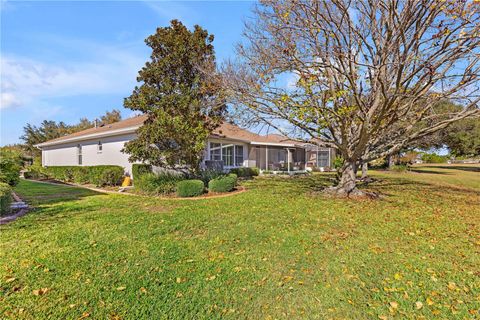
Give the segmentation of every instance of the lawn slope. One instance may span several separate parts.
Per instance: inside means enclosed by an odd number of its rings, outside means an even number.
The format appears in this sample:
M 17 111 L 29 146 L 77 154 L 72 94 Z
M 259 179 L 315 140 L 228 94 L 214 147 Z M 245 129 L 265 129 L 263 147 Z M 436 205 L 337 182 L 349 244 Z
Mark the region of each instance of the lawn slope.
M 447 166 L 430 168 L 423 166 L 405 174 L 373 173 L 380 180 L 367 188 L 383 192 L 384 198 L 374 201 L 355 201 L 326 198 L 317 192 L 332 176 L 323 174 L 302 178 L 260 178 L 243 183 L 249 191 L 231 197 L 193 201 L 162 201 L 154 198 L 99 194 L 82 189 L 47 185 L 22 180 L 16 191 L 38 208 L 32 213 L 0 229 L 0 317 L 15 319 L 79 318 L 112 319 L 217 319 L 303 318 L 314 319 L 428 318 L 472 319 L 479 316 L 480 302 L 480 208 L 480 174 L 477 169 L 465 170 Z

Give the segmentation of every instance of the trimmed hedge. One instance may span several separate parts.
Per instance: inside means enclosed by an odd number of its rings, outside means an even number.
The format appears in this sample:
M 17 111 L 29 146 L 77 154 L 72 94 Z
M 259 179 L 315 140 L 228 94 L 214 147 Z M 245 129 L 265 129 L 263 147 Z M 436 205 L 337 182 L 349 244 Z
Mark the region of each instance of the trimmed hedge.
M 148 164 L 139 164 L 135 163 L 137 164 L 132 164 L 132 171 L 133 179 L 137 179 L 146 174 L 150 174 L 153 172 L 152 169 L 152 165 Z
M 179 182 L 178 182 L 176 186 L 177 188 L 177 195 L 180 197 L 191 197 L 198 196 L 204 193 L 204 182 L 200 180 L 184 180 Z
M 12 194 L 12 189 L 8 184 L 0 182 L 0 215 L 2 215 L 10 211 L 10 205 L 12 201 L 12 197 L 11 192 Z
M 210 181 L 221 176 L 223 176 L 226 174 L 223 172 L 218 170 L 212 169 L 205 169 L 200 172 L 198 176 L 198 179 L 202 180 L 204 183 L 205 187 L 207 187 L 209 182 Z
M 252 168 L 248 167 L 237 167 L 239 168 L 234 168 L 230 170 L 230 173 L 234 173 L 235 174 L 239 177 L 247 177 L 258 176 L 259 174 L 259 169 L 255 167 Z
M 235 187 L 237 183 L 237 176 L 234 174 L 230 174 L 227 176 L 219 177 L 210 181 L 208 185 L 209 190 L 212 192 L 228 192 L 232 191 Z
M 181 181 L 185 178 L 177 174 L 173 174 L 168 172 L 164 172 L 156 174 L 151 173 L 142 175 L 135 180 L 135 188 L 142 193 L 150 194 L 151 195 L 168 194 L 175 193 L 176 189 L 177 182 Z
M 124 170 L 121 166 L 111 165 L 100 165 L 96 166 L 54 166 L 46 168 L 47 175 L 53 177 L 54 179 L 66 182 L 73 182 L 81 184 L 90 183 L 100 187 L 103 186 L 113 186 L 121 184 L 124 174 Z

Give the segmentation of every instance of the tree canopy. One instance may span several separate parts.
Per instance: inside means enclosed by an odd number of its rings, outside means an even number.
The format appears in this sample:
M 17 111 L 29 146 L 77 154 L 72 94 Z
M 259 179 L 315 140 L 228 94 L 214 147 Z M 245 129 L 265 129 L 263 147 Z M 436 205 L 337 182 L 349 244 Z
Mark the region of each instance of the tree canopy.
M 62 121 L 58 122 L 49 120 L 45 120 L 38 126 L 27 123 L 23 128 L 24 134 L 19 138 L 24 141 L 23 147 L 30 156 L 37 156 L 40 152 L 34 145 L 53 139 L 57 138 L 93 127 L 95 124 L 95 120 L 91 121 L 86 118 L 81 118 L 78 124 L 69 125 Z M 119 110 L 114 109 L 114 110 L 106 112 L 100 119 L 97 125 L 114 123 L 120 121 L 122 118 Z
M 222 122 L 225 105 L 220 84 L 216 76 L 216 64 L 213 43 L 214 36 L 196 24 L 191 32 L 179 21 L 173 20 L 169 27 L 158 28 L 155 33 L 144 40 L 152 50 L 150 59 L 140 71 L 137 80 L 142 85 L 135 87 L 131 96 L 125 99 L 124 107 L 147 114 L 148 118 L 144 124 L 138 131 L 137 137 L 126 144 L 124 151 L 130 154 L 130 160 L 146 162 L 156 166 L 171 167 L 183 165 L 194 171 L 198 170 L 208 136 Z
M 301 0 L 295 1 L 281 0 L 277 1 L 263 1 L 256 7 L 254 20 L 246 22 L 245 41 L 238 46 L 238 59 L 229 63 L 224 69 L 226 86 L 231 89 L 233 100 L 242 113 L 255 121 L 264 122 L 294 139 L 305 141 L 318 141 L 336 148 L 345 161 L 340 171 L 339 185 L 330 191 L 340 195 L 361 195 L 356 186 L 356 164 L 396 153 L 418 140 L 446 127 L 451 123 L 469 117 L 479 117 L 480 3 L 470 1 L 449 1 L 341 0 L 321 1 Z M 438 114 L 433 106 L 441 100 L 448 100 L 463 107 L 459 110 Z

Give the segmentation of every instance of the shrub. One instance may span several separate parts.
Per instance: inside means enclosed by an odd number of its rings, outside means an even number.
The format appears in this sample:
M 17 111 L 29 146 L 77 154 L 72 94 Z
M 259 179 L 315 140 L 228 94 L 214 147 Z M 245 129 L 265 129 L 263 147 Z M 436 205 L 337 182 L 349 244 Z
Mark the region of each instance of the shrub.
M 89 183 L 89 172 L 87 167 L 76 167 L 73 173 L 73 181 L 78 184 L 85 184 Z
M 22 161 L 18 153 L 5 150 L 0 151 L 0 182 L 6 183 L 12 186 L 14 186 L 19 182 L 20 176 L 21 165 Z
M 204 193 L 204 187 L 205 189 L 204 182 L 201 180 L 184 180 L 179 182 L 178 182 L 176 187 L 177 189 L 177 195 L 180 197 L 191 197 L 198 196 Z
M 235 174 L 239 177 L 247 177 L 258 176 L 259 174 L 259 169 L 255 167 L 254 168 L 246 167 L 241 167 L 237 168 L 234 168 L 230 170 L 230 173 L 234 173 Z
M 66 182 L 87 183 L 95 184 L 97 186 L 103 186 L 107 185 L 111 186 L 120 184 L 125 171 L 121 166 L 111 165 L 100 165 L 98 166 L 54 166 L 46 168 L 47 174 L 57 180 Z
M 204 183 L 205 187 L 208 186 L 209 181 L 210 181 L 216 178 L 224 175 L 224 173 L 222 171 L 213 169 L 207 169 L 201 171 L 198 176 L 198 179 L 202 180 Z
M 123 167 L 117 166 L 101 165 L 103 166 L 95 166 L 87 167 L 89 179 L 89 183 L 95 184 L 95 185 L 100 187 L 103 186 L 112 186 L 120 184 L 124 173 Z
M 391 171 L 400 172 L 406 172 L 408 170 L 408 166 L 404 164 L 400 164 L 398 165 L 393 165 L 390 169 Z
M 24 172 L 24 177 L 27 179 L 39 179 L 48 178 L 48 176 L 45 168 L 42 167 L 35 164 L 27 168 L 30 171 Z
M 448 156 L 444 156 L 438 155 L 434 153 L 424 153 L 421 158 L 424 162 L 429 163 L 443 163 L 447 162 L 448 158 Z
M 132 167 L 132 174 L 134 179 L 138 179 L 139 178 L 143 175 L 152 173 L 152 165 L 146 164 L 133 164 Z
M 11 187 L 8 184 L 0 182 L 0 215 L 2 215 L 8 212 L 9 212 L 12 199 L 11 193 L 12 191 Z
M 338 170 L 339 169 L 343 166 L 344 160 L 342 157 L 338 156 L 336 156 L 333 162 L 333 167 Z
M 143 193 L 154 195 L 165 194 L 170 194 L 176 192 L 176 184 L 184 179 L 184 177 L 180 175 L 167 172 L 162 172 L 156 174 L 152 173 L 144 174 L 135 180 L 135 188 Z
M 227 176 L 219 177 L 210 181 L 208 185 L 210 191 L 215 192 L 228 192 L 232 191 L 235 187 L 237 182 L 237 176 L 234 174 L 230 174 Z

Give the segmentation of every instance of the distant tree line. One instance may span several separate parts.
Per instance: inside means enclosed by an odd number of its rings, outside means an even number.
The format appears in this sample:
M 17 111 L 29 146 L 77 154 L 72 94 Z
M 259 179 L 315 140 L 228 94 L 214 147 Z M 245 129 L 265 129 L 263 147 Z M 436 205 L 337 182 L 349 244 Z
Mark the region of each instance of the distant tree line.
M 58 122 L 50 120 L 45 120 L 38 126 L 27 123 L 23 129 L 23 134 L 20 138 L 25 143 L 15 145 L 9 147 L 21 151 L 26 155 L 32 157 L 40 156 L 40 150 L 34 145 L 57 138 L 93 127 L 95 126 L 95 121 L 97 121 L 97 125 L 101 125 L 108 124 L 120 121 L 122 118 L 119 110 L 113 109 L 112 111 L 108 111 L 97 120 L 90 120 L 86 118 L 81 118 L 78 123 L 71 125 L 61 121 Z

